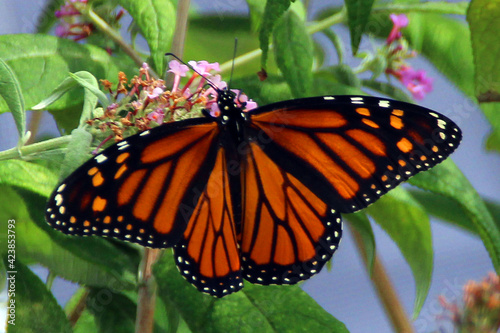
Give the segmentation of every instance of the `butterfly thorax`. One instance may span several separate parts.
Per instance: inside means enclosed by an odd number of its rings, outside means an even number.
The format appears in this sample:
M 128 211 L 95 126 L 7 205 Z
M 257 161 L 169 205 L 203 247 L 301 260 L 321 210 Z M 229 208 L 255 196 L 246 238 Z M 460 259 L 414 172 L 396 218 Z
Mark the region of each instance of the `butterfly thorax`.
M 245 134 L 244 130 L 247 119 L 243 110 L 236 102 L 237 96 L 233 91 L 225 89 L 218 91 L 219 96 L 217 101 L 220 112 L 220 116 L 218 117 L 219 123 L 229 134 L 233 142 L 237 143 L 238 145 L 244 142 Z

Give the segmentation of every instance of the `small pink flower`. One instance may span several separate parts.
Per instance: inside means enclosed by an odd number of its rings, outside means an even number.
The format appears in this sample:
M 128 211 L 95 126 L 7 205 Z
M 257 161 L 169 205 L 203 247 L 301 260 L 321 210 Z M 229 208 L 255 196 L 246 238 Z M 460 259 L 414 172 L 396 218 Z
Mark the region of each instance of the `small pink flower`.
M 55 27 L 55 34 L 57 37 L 64 38 L 68 36 L 70 34 L 69 25 L 65 24 L 61 24 Z
M 220 114 L 221 113 L 219 108 L 217 104 L 218 103 L 212 103 L 210 106 L 210 115 L 213 117 L 218 117 Z
M 203 76 L 210 75 L 210 70 L 220 71 L 219 63 L 215 62 L 216 63 L 208 63 L 208 61 L 203 60 L 198 62 L 192 61 L 188 62 L 196 72 Z
M 176 60 L 173 60 L 169 62 L 169 68 L 168 72 L 174 73 L 174 74 L 179 76 L 184 77 L 186 76 L 186 72 L 189 70 L 188 66 L 185 65 Z
M 173 92 L 177 91 L 180 81 L 181 77 L 184 77 L 189 69 L 188 66 L 185 65 L 176 60 L 173 60 L 169 62 L 169 68 L 168 72 L 170 72 L 174 74 L 175 75 L 173 84 L 172 91 Z
M 423 70 L 415 70 L 409 66 L 403 65 L 397 70 L 387 70 L 387 73 L 394 76 L 405 85 L 407 89 L 411 92 L 414 98 L 420 100 L 424 98 L 426 94 L 433 90 L 433 79 L 427 76 L 427 73 Z
M 245 107 L 244 111 L 249 111 L 257 108 L 258 106 L 258 104 L 252 100 L 251 99 L 247 101 Z
M 390 18 L 392 21 L 394 25 L 386 41 L 387 45 L 391 44 L 394 41 L 400 38 L 401 38 L 401 29 L 407 27 L 409 22 L 408 17 L 404 14 L 397 15 L 395 14 L 390 14 Z
M 60 9 L 55 11 L 55 16 L 56 18 L 60 18 L 66 16 L 73 16 L 80 15 L 80 12 L 75 8 L 71 5 L 65 5 L 60 8 Z
M 158 109 L 152 112 L 147 115 L 147 118 L 161 125 L 165 116 L 165 114 L 163 110 L 162 109 Z
M 210 80 L 216 87 L 222 90 L 225 89 L 227 89 L 227 83 L 224 81 L 222 81 L 221 75 L 217 74 L 218 75 L 214 75 Z
M 147 93 L 149 98 L 152 99 L 154 99 L 158 97 L 164 92 L 162 88 L 157 87 L 155 88 L 154 88 L 152 93 Z

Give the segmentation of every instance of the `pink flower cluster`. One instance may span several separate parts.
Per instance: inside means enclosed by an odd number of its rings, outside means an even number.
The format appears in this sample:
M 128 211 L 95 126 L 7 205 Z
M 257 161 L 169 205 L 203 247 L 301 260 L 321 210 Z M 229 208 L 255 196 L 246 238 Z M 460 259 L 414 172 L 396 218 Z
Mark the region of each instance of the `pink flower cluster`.
M 442 306 L 447 312 L 447 316 L 441 316 L 441 319 L 447 318 L 451 320 L 458 332 L 497 332 L 500 328 L 500 278 L 497 274 L 492 272 L 480 282 L 470 281 L 464 286 L 463 303 L 461 307 L 456 303 L 450 303 L 443 295 L 439 296 L 439 300 Z
M 60 20 L 58 25 L 56 26 L 55 31 L 56 36 L 63 38 L 69 38 L 78 41 L 88 37 L 95 29 L 91 23 L 83 21 L 81 16 L 80 7 L 87 4 L 87 0 L 68 0 L 59 8 L 61 9 L 55 11 L 55 16 Z
M 206 100 L 206 108 L 211 109 L 211 116 L 218 116 L 220 113 L 217 102 L 218 95 L 217 93 L 217 89 L 223 90 L 229 88 L 226 82 L 222 80 L 220 75 L 212 75 L 209 71 L 220 71 L 219 63 L 209 63 L 206 61 L 198 61 L 200 62 L 191 61 L 187 62 L 194 70 L 193 74 L 182 88 L 179 88 L 181 77 L 185 77 L 189 70 L 188 66 L 185 65 L 176 60 L 172 60 L 169 64 L 169 71 L 175 75 L 172 91 L 173 94 L 178 93 L 184 96 L 189 96 L 191 93 L 190 88 L 196 80 L 197 82 L 195 91 L 202 91 L 203 87 L 208 83 L 210 87 L 202 92 L 201 96 Z M 246 95 L 235 89 L 230 89 L 235 93 L 237 97 L 235 101 L 238 106 L 243 108 L 246 111 L 256 108 L 257 104 L 246 96 Z
M 187 82 L 183 84 L 181 79 L 189 74 L 190 68 L 176 60 L 169 62 L 169 72 L 174 74 L 172 89 L 168 90 L 164 81 L 150 76 L 148 64 L 144 63 L 136 76 L 129 81 L 123 71 L 118 74 L 118 82 L 116 86 L 107 80 L 101 80 L 104 90 L 110 95 L 111 103 L 106 109 L 95 110 L 95 117 L 86 122 L 94 129 L 94 133 L 103 139 L 102 144 L 113 138 L 120 142 L 123 138 L 168 122 L 204 116 L 204 110 L 209 110 L 212 116 L 217 116 L 221 113 L 217 106 L 218 90 L 227 89 L 227 83 L 221 80 L 221 75 L 212 75 L 212 71 L 220 71 L 219 63 L 208 63 L 207 61 L 189 62 L 190 66 L 197 71 L 187 78 Z M 257 104 L 239 91 L 233 90 L 237 97 L 235 101 L 245 111 L 256 108 Z
M 432 91 L 433 87 L 432 85 L 433 79 L 427 76 L 426 72 L 423 70 L 415 70 L 403 60 L 407 58 L 415 57 L 415 51 L 408 51 L 406 44 L 401 43 L 402 35 L 401 29 L 406 27 L 408 25 L 409 21 L 405 14 L 396 15 L 391 13 L 390 17 L 394 25 L 386 41 L 386 44 L 389 49 L 388 64 L 389 64 L 386 70 L 386 73 L 395 77 L 411 92 L 414 98 L 420 100 L 424 98 L 426 94 Z

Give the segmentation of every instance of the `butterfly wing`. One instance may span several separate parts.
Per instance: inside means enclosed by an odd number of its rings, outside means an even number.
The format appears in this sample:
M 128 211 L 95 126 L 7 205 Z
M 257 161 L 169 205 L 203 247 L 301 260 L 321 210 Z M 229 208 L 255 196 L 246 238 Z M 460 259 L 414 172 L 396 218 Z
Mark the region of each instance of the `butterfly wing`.
M 225 149 L 221 148 L 218 153 L 214 167 L 206 186 L 201 195 L 182 238 L 174 248 L 174 255 L 181 274 L 191 283 L 201 291 L 218 297 L 222 297 L 243 288 L 240 253 L 236 238 L 236 225 L 234 219 Z
M 268 105 L 250 112 L 251 121 L 248 129 L 249 137 L 260 145 L 265 153 L 281 168 L 295 177 L 327 204 L 344 213 L 354 212 L 369 205 L 395 186 L 419 172 L 426 170 L 439 163 L 455 150 L 461 139 L 461 131 L 451 120 L 436 112 L 412 104 L 385 99 L 363 96 L 326 96 L 288 101 Z
M 97 235 L 108 236 L 150 247 L 168 247 L 176 244 L 184 231 L 207 181 L 217 155 L 219 131 L 217 122 L 206 118 L 166 124 L 130 137 L 108 148 L 85 163 L 59 185 L 50 197 L 47 205 L 46 218 L 49 224 L 62 232 L 73 235 Z
M 309 278 L 320 271 L 323 266 L 331 257 L 340 242 L 342 231 L 341 215 L 329 207 L 295 177 L 278 166 L 262 149 L 256 142 L 249 142 L 246 152 L 246 158 L 242 163 L 242 195 L 243 209 L 242 228 L 240 240 L 243 263 L 244 278 L 252 283 L 265 284 L 293 284 Z

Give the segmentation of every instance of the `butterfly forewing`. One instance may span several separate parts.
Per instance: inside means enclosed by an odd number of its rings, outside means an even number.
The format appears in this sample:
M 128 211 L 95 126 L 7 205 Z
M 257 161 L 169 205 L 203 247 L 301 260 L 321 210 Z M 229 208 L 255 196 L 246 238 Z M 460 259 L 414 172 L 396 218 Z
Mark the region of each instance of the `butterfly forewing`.
M 455 150 L 461 139 L 461 132 L 453 122 L 444 116 L 427 109 L 407 103 L 364 96 L 327 96 L 276 103 L 266 106 L 255 111 L 251 117 L 250 133 L 261 145 L 268 156 L 282 168 L 296 177 L 325 202 L 342 212 L 349 213 L 364 208 L 375 201 L 389 190 L 410 177 L 439 163 Z
M 149 130 L 128 138 L 108 148 L 85 163 L 57 187 L 49 199 L 46 214 L 46 218 L 49 224 L 65 233 L 75 235 L 100 235 L 113 237 L 151 247 L 168 247 L 176 244 L 185 228 L 201 192 L 195 190 L 204 188 L 217 154 L 219 129 L 216 123 L 208 119 L 198 119 L 182 124 L 172 123 Z

